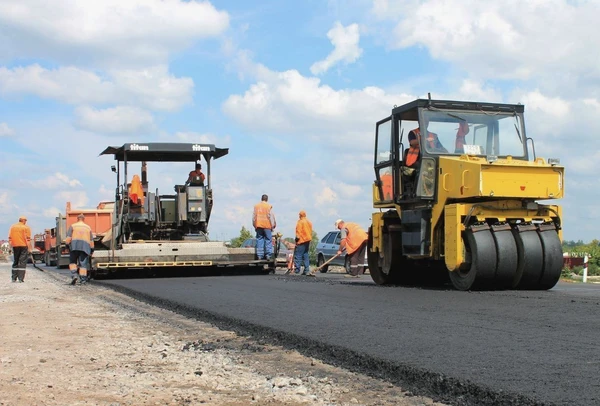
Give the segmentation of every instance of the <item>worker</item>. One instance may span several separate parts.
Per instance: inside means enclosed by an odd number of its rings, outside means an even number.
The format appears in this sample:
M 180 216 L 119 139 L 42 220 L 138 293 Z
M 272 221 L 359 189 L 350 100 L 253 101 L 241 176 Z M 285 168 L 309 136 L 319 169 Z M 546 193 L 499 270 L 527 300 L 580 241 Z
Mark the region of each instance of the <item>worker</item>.
M 30 227 L 26 225 L 27 221 L 27 217 L 23 215 L 19 217 L 18 222 L 11 226 L 9 230 L 9 244 L 12 249 L 14 258 L 12 268 L 12 282 L 24 282 L 24 280 L 29 252 L 33 250 L 31 243 L 31 231 Z
M 295 240 L 296 244 L 294 257 L 295 273 L 297 275 L 302 274 L 301 269 L 303 265 L 303 275 L 310 275 L 309 262 L 309 250 L 312 237 L 312 223 L 307 219 L 305 210 L 301 210 L 299 213 L 299 218 L 296 225 L 295 236 Z
M 204 186 L 205 175 L 202 173 L 201 169 L 201 165 L 200 163 L 196 163 L 195 168 L 195 170 L 190 172 L 187 180 L 184 185 L 199 186 Z
M 409 132 L 408 136 L 409 144 L 409 149 L 406 155 L 404 165 L 402 168 L 402 173 L 407 176 L 412 176 L 418 168 L 421 154 L 420 145 L 420 140 L 421 136 L 420 128 L 415 128 Z M 436 134 L 427 130 L 429 123 L 429 119 L 424 119 L 423 127 L 426 129 L 425 141 L 427 142 L 426 147 L 427 151 L 432 152 L 438 152 L 447 153 L 448 151 L 444 148 Z
M 293 272 L 294 272 L 294 265 L 295 249 L 296 245 L 293 242 L 289 241 L 283 240 L 283 243 L 286 247 L 288 251 L 286 257 L 287 268 L 285 274 L 289 274 Z
M 132 203 L 138 205 L 143 205 L 144 198 L 144 194 L 141 182 L 139 175 L 137 174 L 133 176 L 129 190 L 129 197 Z
M 263 194 L 259 203 L 254 206 L 252 223 L 256 233 L 256 237 L 257 241 L 256 246 L 256 252 L 258 260 L 269 260 L 273 259 L 272 231 L 276 228 L 276 221 L 272 210 L 272 206 L 268 203 L 268 195 Z
M 469 132 L 469 126 L 467 121 L 462 121 L 459 123 L 459 127 L 457 131 L 455 142 L 455 153 L 464 153 L 464 149 L 465 139 L 466 136 Z
M 94 251 L 94 247 L 93 234 L 91 228 L 84 221 L 86 217 L 82 213 L 77 216 L 77 222 L 70 226 L 67 232 L 67 237 L 65 241 L 69 246 L 70 251 L 69 254 L 70 259 L 69 268 L 71 272 L 71 285 L 75 285 L 79 276 L 81 285 L 87 283 L 88 277 L 88 270 L 90 270 L 90 258 Z
M 341 218 L 335 221 L 335 227 L 341 231 L 341 240 L 337 255 L 341 255 L 344 248 L 350 261 L 350 274 L 345 276 L 348 277 L 359 278 L 364 272 L 364 261 L 368 236 L 367 232 L 362 229 L 357 223 L 344 222 Z

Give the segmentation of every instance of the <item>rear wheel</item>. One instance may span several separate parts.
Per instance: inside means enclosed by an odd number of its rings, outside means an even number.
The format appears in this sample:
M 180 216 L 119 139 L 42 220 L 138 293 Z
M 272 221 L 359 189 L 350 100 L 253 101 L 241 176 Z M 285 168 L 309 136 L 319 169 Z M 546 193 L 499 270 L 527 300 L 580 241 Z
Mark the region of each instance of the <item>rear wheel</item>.
M 372 238 L 372 227 L 370 227 L 368 232 L 367 255 L 368 264 L 370 275 L 374 282 L 380 285 L 385 285 L 397 283 L 395 275 L 399 270 L 394 268 L 401 263 L 393 258 L 393 242 L 390 233 L 384 233 L 383 236 L 384 252 L 382 257 L 380 251 L 372 252 L 373 243 Z M 397 255 L 401 255 L 401 251 L 399 251 Z
M 465 265 L 458 270 L 449 272 L 449 276 L 452 283 L 455 288 L 462 291 L 480 289 L 488 289 L 493 287 L 494 278 L 497 264 L 496 247 L 491 233 L 488 226 L 484 224 L 479 226 L 473 226 L 465 231 L 465 236 L 464 241 L 466 252 Z
M 327 273 L 328 269 L 328 265 L 323 266 L 324 262 L 324 258 L 322 254 L 319 254 L 318 257 L 317 263 L 317 267 L 321 267 L 320 270 L 321 273 Z

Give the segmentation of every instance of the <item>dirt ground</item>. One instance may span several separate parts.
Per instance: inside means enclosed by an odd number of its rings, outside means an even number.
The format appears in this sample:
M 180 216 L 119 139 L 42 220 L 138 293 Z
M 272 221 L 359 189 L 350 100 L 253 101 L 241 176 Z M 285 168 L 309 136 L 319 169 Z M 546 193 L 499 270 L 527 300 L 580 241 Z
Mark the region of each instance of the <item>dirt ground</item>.
M 201 405 L 398 405 L 402 406 L 443 405 L 426 398 L 416 396 L 386 382 L 349 372 L 303 356 L 297 352 L 261 343 L 167 311 L 153 307 L 94 284 L 69 286 L 67 277 L 51 272 L 44 273 L 28 267 L 25 283 L 10 283 L 10 263 L 0 263 L 0 381 L 0 405 Z

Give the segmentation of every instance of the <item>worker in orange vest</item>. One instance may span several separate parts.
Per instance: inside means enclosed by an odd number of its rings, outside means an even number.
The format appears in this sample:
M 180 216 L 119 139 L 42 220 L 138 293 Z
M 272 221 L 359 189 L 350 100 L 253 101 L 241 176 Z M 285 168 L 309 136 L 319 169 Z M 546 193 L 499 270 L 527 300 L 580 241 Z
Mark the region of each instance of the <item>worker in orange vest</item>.
M 202 186 L 204 185 L 205 177 L 201 170 L 201 165 L 200 163 L 196 163 L 195 168 L 195 170 L 190 172 L 187 181 L 186 180 L 185 185 L 189 184 L 193 186 Z
M 310 275 L 309 262 L 309 253 L 310 243 L 312 239 L 312 223 L 307 219 L 305 210 L 301 210 L 299 213 L 299 219 L 297 222 L 295 234 L 296 235 L 295 240 L 296 241 L 294 262 L 295 266 L 295 274 L 297 275 L 301 274 L 302 265 L 304 266 L 303 275 Z
M 259 260 L 273 260 L 273 255 L 272 232 L 276 225 L 276 221 L 272 210 L 272 206 L 268 203 L 268 196 L 263 194 L 259 203 L 254 206 L 252 223 L 256 233 L 256 255 Z
M 418 168 L 421 152 L 420 147 L 421 135 L 420 128 L 415 128 L 409 132 L 408 136 L 409 144 L 409 150 L 405 158 L 404 166 L 402 168 L 403 175 L 412 176 Z M 447 153 L 448 151 L 444 148 L 436 134 L 427 130 L 429 124 L 429 120 L 425 118 L 424 125 L 426 132 L 425 137 L 426 145 L 426 149 L 431 152 L 440 152 Z
M 91 270 L 90 263 L 90 258 L 94 250 L 93 234 L 91 228 L 84 221 L 85 217 L 83 213 L 77 216 L 77 222 L 70 226 L 67 232 L 67 237 L 65 241 L 70 247 L 70 260 L 69 267 L 72 279 L 71 285 L 75 285 L 79 276 L 81 285 L 87 283 L 88 277 L 88 270 Z
M 346 277 L 350 277 L 359 278 L 364 272 L 364 258 L 365 258 L 368 235 L 366 231 L 361 228 L 357 223 L 345 223 L 342 219 L 338 219 L 335 223 L 335 227 L 341 231 L 341 237 L 340 246 L 337 254 L 341 255 L 342 251 L 345 249 L 350 261 L 350 275 L 346 275 Z
M 18 222 L 10 227 L 8 240 L 13 252 L 12 278 L 12 282 L 24 282 L 24 278 L 26 271 L 27 260 L 30 249 L 32 252 L 31 239 L 31 231 L 30 227 L 26 225 L 27 219 L 25 216 L 20 216 Z

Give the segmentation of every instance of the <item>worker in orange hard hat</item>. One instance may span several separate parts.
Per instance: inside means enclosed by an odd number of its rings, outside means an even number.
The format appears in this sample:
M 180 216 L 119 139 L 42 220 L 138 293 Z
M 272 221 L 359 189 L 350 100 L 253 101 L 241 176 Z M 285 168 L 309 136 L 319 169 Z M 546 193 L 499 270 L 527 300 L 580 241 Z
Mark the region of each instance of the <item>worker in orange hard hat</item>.
M 19 221 L 10 227 L 8 239 L 13 252 L 12 278 L 12 282 L 24 282 L 25 275 L 28 256 L 30 251 L 32 251 L 31 238 L 31 231 L 30 227 L 26 225 L 27 221 L 27 217 L 23 215 L 19 217 Z
M 299 213 L 299 218 L 297 222 L 295 234 L 296 234 L 295 241 L 296 243 L 294 256 L 295 274 L 297 275 L 301 274 L 302 265 L 304 266 L 303 275 L 310 275 L 309 253 L 310 243 L 312 239 L 312 223 L 307 219 L 305 210 L 301 210 Z
M 70 249 L 69 253 L 70 259 L 69 267 L 72 278 L 71 285 L 75 285 L 79 275 L 81 285 L 87 283 L 88 277 L 88 271 L 91 270 L 90 263 L 90 258 L 94 250 L 93 234 L 91 228 L 84 222 L 85 218 L 84 214 L 77 215 L 77 222 L 70 226 L 67 232 L 67 237 L 65 241 L 69 245 Z
M 344 222 L 342 219 L 338 219 L 335 223 L 335 227 L 341 231 L 341 237 L 340 246 L 337 254 L 341 255 L 342 251 L 345 249 L 350 261 L 350 275 L 346 275 L 346 277 L 360 277 L 360 275 L 364 273 L 364 261 L 366 250 L 368 235 L 357 223 Z

